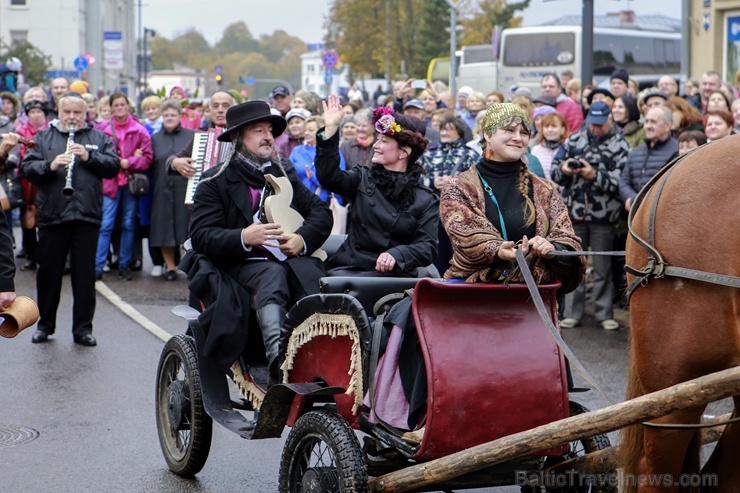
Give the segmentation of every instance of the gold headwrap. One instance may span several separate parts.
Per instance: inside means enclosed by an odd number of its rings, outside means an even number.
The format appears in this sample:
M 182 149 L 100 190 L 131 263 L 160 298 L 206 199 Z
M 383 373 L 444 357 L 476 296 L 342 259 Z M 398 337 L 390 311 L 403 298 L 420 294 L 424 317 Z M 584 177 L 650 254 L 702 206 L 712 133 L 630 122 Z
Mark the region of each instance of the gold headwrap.
M 499 103 L 490 105 L 483 119 L 481 127 L 484 133 L 492 133 L 497 131 L 503 125 L 509 122 L 520 123 L 531 130 L 532 124 L 526 113 L 517 105 L 510 103 Z

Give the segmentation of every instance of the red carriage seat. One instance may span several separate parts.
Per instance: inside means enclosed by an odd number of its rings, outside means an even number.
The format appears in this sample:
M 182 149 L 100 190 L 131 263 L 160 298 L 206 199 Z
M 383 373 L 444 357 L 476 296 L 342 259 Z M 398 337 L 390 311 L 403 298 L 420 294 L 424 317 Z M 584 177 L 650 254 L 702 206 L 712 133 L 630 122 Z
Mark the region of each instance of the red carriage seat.
M 426 367 L 428 391 L 426 427 L 422 442 L 415 456 L 416 460 L 432 460 L 476 445 L 570 416 L 564 358 L 536 311 L 525 285 L 451 283 L 422 279 L 416 286 L 412 304 L 417 330 Z M 559 285 L 543 285 L 538 287 L 552 319 L 557 322 L 556 291 Z M 546 453 L 559 455 L 566 452 L 568 446 Z

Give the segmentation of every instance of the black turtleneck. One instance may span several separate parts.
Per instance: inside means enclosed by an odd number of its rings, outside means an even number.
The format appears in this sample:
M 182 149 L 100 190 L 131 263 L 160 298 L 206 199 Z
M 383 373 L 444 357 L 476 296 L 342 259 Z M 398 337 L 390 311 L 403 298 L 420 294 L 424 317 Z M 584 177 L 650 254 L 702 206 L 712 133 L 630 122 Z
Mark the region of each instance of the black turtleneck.
M 491 188 L 500 206 L 506 227 L 509 241 L 518 241 L 525 235 L 529 238 L 536 236 L 536 228 L 534 223 L 526 227 L 526 199 L 518 192 L 518 184 L 521 162 L 501 162 L 482 159 L 477 166 L 478 171 Z M 485 212 L 488 219 L 497 230 L 501 231 L 500 219 L 497 207 L 488 193 L 485 193 Z M 533 200 L 533 191 L 530 180 L 528 192 L 529 198 Z

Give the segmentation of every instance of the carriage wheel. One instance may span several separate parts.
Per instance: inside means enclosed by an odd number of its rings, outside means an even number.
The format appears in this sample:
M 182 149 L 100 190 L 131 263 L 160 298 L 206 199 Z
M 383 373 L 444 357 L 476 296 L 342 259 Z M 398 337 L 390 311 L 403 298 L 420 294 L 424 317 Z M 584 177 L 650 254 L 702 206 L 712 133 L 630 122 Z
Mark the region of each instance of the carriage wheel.
M 569 452 L 561 458 L 559 457 L 549 457 L 545 462 L 545 468 L 552 466 L 564 460 L 582 456 L 588 453 L 612 447 L 608 435 L 600 434 L 571 442 Z M 592 490 L 588 484 L 578 484 L 579 476 L 576 474 L 570 476 L 577 484 L 564 487 L 548 487 L 544 489 L 548 493 L 590 493 L 616 493 L 616 487 L 609 484 L 605 485 L 594 485 Z M 570 401 L 570 415 L 573 416 L 590 412 L 586 407 L 576 402 Z
M 190 477 L 199 472 L 205 464 L 210 450 L 212 434 L 212 419 L 205 412 L 202 400 L 201 386 L 194 342 L 190 336 L 178 335 L 171 338 L 165 345 L 160 358 L 157 375 L 156 390 L 156 416 L 158 435 L 162 451 L 169 468 L 179 476 Z
M 281 459 L 279 479 L 279 492 L 284 493 L 367 493 L 367 474 L 359 442 L 354 432 L 344 420 L 336 414 L 326 411 L 311 411 L 302 416 L 296 423 L 288 436 Z

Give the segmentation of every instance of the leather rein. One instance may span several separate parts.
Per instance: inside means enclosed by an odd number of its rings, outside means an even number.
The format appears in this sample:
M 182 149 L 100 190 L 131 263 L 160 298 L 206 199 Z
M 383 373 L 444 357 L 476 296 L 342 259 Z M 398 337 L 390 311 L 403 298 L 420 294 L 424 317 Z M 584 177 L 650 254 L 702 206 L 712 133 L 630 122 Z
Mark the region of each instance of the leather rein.
M 658 171 L 639 192 L 630 210 L 628 218 L 628 227 L 629 233 L 636 243 L 647 251 L 648 261 L 644 267 L 639 269 L 625 264 L 625 271 L 634 276 L 627 289 L 628 299 L 638 286 L 646 286 L 651 277 L 660 278 L 667 276 L 677 277 L 736 288 L 740 288 L 740 277 L 719 274 L 669 265 L 655 246 L 655 226 L 657 210 L 659 199 L 670 174 L 686 156 L 696 151 L 696 149 L 676 158 Z M 632 227 L 634 216 L 649 191 L 656 185 L 656 193 L 651 205 L 648 223 L 648 240 L 644 239 L 637 234 Z

